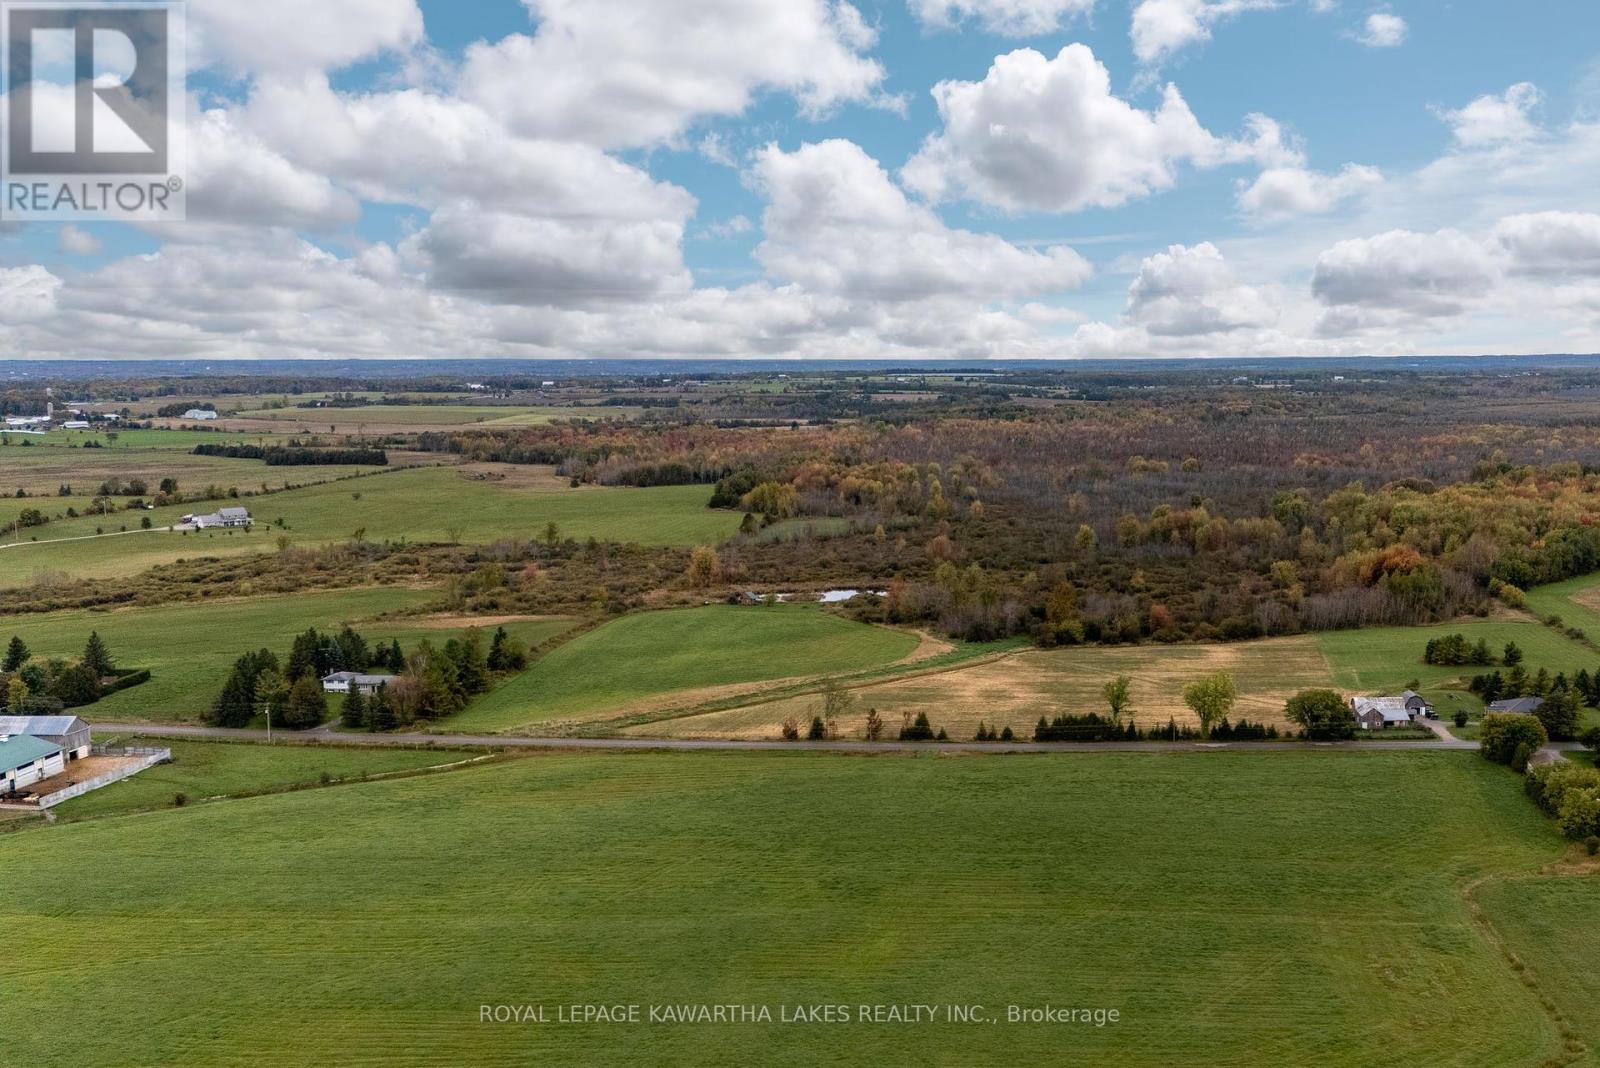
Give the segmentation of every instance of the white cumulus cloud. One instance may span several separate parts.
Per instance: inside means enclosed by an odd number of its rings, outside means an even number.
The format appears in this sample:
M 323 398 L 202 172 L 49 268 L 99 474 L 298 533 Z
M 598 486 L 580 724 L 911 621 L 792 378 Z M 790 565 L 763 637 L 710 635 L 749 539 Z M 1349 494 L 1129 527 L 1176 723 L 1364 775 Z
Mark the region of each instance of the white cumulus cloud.
M 1263 221 L 1274 221 L 1307 214 L 1327 214 L 1345 202 L 1383 184 L 1383 174 L 1375 167 L 1348 163 L 1340 172 L 1328 174 L 1297 166 L 1274 167 L 1264 170 L 1254 181 L 1243 188 L 1239 196 L 1239 206 L 1250 216 Z
M 998 56 L 981 82 L 944 81 L 933 89 L 944 128 L 928 138 L 902 171 L 907 186 L 934 202 L 963 196 L 1008 211 L 1075 211 L 1092 207 L 1110 208 L 1173 186 L 1182 163 L 1205 167 L 1240 161 L 1285 162 L 1298 158 L 1298 152 L 1285 145 L 1279 126 L 1262 116 L 1252 116 L 1252 137 L 1241 140 L 1219 138 L 1202 127 L 1175 86 L 1167 86 L 1155 111 L 1140 110 L 1112 93 L 1109 73 L 1087 46 L 1072 43 L 1051 59 L 1030 48 Z
M 851 141 L 831 140 L 787 152 L 770 146 L 757 154 L 751 178 L 770 201 L 763 217 L 765 239 L 755 253 L 770 274 L 818 292 L 899 301 L 951 294 L 987 300 L 1041 295 L 1078 287 L 1092 274 L 1089 264 L 1071 248 L 1022 249 L 992 235 L 950 228 L 931 210 L 910 201 L 878 163 Z
M 468 47 L 461 80 L 461 94 L 503 119 L 512 130 L 529 137 L 564 139 L 612 148 L 669 143 L 701 117 L 738 115 L 744 111 L 758 92 L 769 89 L 794 95 L 806 115 L 821 115 L 842 104 L 874 101 L 886 72 L 867 53 L 877 37 L 854 6 L 836 0 L 526 0 L 539 25 L 533 35 L 518 34 Z
M 1388 12 L 1374 12 L 1368 15 L 1356 37 L 1361 44 L 1371 48 L 1388 48 L 1397 47 L 1405 41 L 1408 33 L 1408 25 L 1402 17 Z
M 1531 115 L 1543 98 L 1536 85 L 1525 82 L 1510 86 L 1502 95 L 1486 94 L 1475 99 L 1460 109 L 1438 111 L 1439 116 L 1450 126 L 1456 141 L 1463 146 L 1473 148 L 1525 141 L 1537 135 L 1538 128 Z

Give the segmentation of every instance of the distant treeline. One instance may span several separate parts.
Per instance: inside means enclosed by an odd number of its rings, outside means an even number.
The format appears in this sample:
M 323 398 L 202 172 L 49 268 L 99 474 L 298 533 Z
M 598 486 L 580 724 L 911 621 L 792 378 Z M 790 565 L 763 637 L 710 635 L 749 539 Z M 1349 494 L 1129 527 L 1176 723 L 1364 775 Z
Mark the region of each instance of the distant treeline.
M 269 466 L 354 465 L 387 465 L 387 456 L 385 450 L 374 448 L 318 448 L 283 446 L 200 444 L 191 451 L 195 455 L 242 459 L 261 459 Z

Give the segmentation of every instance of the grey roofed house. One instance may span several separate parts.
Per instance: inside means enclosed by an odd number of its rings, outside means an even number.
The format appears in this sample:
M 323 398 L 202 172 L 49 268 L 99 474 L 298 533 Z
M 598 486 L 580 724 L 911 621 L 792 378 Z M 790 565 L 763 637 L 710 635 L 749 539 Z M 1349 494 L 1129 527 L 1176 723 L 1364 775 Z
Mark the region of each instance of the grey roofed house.
M 1492 713 L 1516 713 L 1531 714 L 1537 712 L 1544 703 L 1543 698 L 1532 696 L 1501 700 L 1490 703 L 1487 710 Z
M 348 671 L 340 671 L 329 674 L 321 679 L 324 692 L 347 693 L 353 688 L 364 694 L 370 695 L 376 691 L 380 685 L 392 684 L 398 677 L 390 674 L 370 674 Z
M 65 752 L 69 759 L 77 759 L 89 755 L 91 744 L 91 727 L 85 720 L 73 715 L 21 716 L 0 716 L 0 736 L 25 735 L 40 738 L 55 744 Z

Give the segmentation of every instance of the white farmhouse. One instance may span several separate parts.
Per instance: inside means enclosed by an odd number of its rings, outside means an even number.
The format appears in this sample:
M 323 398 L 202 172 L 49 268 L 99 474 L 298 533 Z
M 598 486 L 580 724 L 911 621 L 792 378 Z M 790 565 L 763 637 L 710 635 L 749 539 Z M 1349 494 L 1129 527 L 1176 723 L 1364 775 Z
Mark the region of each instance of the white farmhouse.
M 396 681 L 397 676 L 386 674 L 369 674 L 347 671 L 338 671 L 322 678 L 321 682 L 325 692 L 334 693 L 349 693 L 353 687 L 364 695 L 371 695 L 381 686 L 391 684 Z
M 249 527 L 254 522 L 247 509 L 242 507 L 225 507 L 214 513 L 204 514 L 187 514 L 180 518 L 180 525 L 196 529 Z

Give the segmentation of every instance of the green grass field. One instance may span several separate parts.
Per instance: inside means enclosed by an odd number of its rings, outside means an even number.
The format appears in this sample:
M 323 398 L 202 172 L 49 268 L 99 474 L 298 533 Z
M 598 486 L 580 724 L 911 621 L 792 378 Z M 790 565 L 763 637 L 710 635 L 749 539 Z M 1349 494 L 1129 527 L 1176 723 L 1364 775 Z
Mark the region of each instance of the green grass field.
M 103 481 L 144 479 L 152 496 L 163 478 L 174 477 L 185 492 L 198 492 L 212 486 L 250 491 L 323 482 L 376 469 L 371 465 L 328 465 L 270 468 L 265 461 L 194 455 L 189 451 L 199 439 L 219 444 L 234 441 L 261 442 L 262 435 L 221 435 L 155 431 L 128 431 L 123 436 L 150 440 L 177 433 L 188 440 L 134 445 L 121 440 L 114 448 L 86 449 L 65 445 L 75 432 L 53 434 L 46 444 L 28 446 L 0 445 L 0 522 L 9 522 L 21 508 L 38 508 L 51 518 L 62 514 L 69 505 L 86 513 Z M 72 497 L 57 496 L 62 484 L 72 487 Z M 28 532 L 43 537 L 57 536 L 47 529 Z M 16 490 L 23 489 L 30 497 L 15 499 Z M 126 505 L 128 498 L 114 498 L 113 505 Z
M 535 723 L 588 716 L 599 711 L 621 709 L 681 692 L 731 684 L 858 669 L 889 663 L 911 654 L 919 642 L 913 634 L 853 622 L 811 606 L 718 606 L 634 614 L 610 623 L 557 648 L 529 670 L 474 702 L 463 713 L 444 722 L 444 728 L 463 732 L 508 730 Z
M 235 659 L 246 652 L 268 646 L 283 658 L 294 635 L 312 626 L 332 630 L 349 621 L 371 640 L 399 639 L 405 647 L 426 636 L 438 644 L 459 630 L 424 627 L 411 618 L 375 623 L 363 622 L 376 616 L 422 605 L 436 595 L 424 590 L 381 588 L 280 595 L 195 604 L 185 603 L 110 611 L 78 610 L 0 618 L 0 642 L 18 634 L 35 656 L 78 657 L 91 629 L 101 634 L 119 665 L 149 668 L 153 676 L 148 682 L 114 694 L 80 711 L 89 722 L 122 721 L 174 722 L 198 719 L 219 692 Z M 530 644 L 547 639 L 571 624 L 567 620 L 538 619 L 509 623 L 506 629 Z
M 567 536 L 660 545 L 715 543 L 737 532 L 740 513 L 708 508 L 709 488 L 695 485 L 646 488 L 570 487 L 554 479 L 535 487 L 474 480 L 449 467 L 397 471 L 242 500 L 258 521 L 253 531 L 147 532 L 71 541 L 45 541 L 139 526 L 140 516 L 148 516 L 156 528 L 171 525 L 186 513 L 207 508 L 193 504 L 111 516 L 109 520 L 86 518 L 53 523 L 33 533 L 42 540 L 0 549 L 0 586 L 23 579 L 40 569 L 63 571 L 76 576 L 125 575 L 178 558 L 269 551 L 280 533 L 299 546 L 346 541 L 360 528 L 369 540 L 445 541 L 454 533 L 463 543 L 482 543 L 510 537 L 533 538 L 551 521 Z
M 6 982 L 28 996 L 0 1000 L 7 1061 L 42 1068 L 91 1064 L 233 1065 L 698 1064 L 1533 1065 L 1560 1049 L 1553 1022 L 1467 914 L 1465 885 L 1483 874 L 1533 870 L 1563 848 L 1511 775 L 1465 753 L 1301 753 L 964 758 L 779 754 L 652 754 L 538 757 L 440 775 L 315 790 L 20 831 L 0 838 L 0 925 L 18 949 Z M 774 1023 L 713 1025 L 480 1023 L 480 1006 L 586 1004 L 761 1004 Z M 995 1024 L 779 1023 L 785 1006 L 979 1004 Z M 1108 1026 L 1004 1023 L 1007 1005 L 1117 1009 L 1120 1022 Z M 1592 897 L 1556 903 L 1593 929 Z M 1553 923 L 1529 933 L 1538 944 L 1567 935 Z
M 1591 640 L 1600 641 L 1600 574 L 1591 574 L 1562 582 L 1533 588 L 1526 592 L 1528 608 L 1542 617 L 1558 615 L 1566 626 L 1575 626 L 1584 630 Z
M 170 748 L 174 761 L 144 770 L 134 776 L 62 803 L 53 810 L 59 818 L 76 820 L 173 806 L 175 794 L 186 794 L 189 803 L 203 803 L 209 799 L 303 785 L 322 784 L 324 775 L 336 781 L 434 767 L 466 759 L 478 754 L 453 751 L 227 743 L 130 736 L 114 740 L 116 744 Z
M 1573 1063 L 1591 1067 L 1600 1065 L 1600 970 L 1595 966 L 1600 957 L 1600 873 L 1566 875 L 1497 881 L 1486 884 L 1477 894 L 1493 923 L 1510 948 L 1520 957 L 1587 1048 Z
M 1425 665 L 1421 660 L 1428 639 L 1462 632 L 1472 643 L 1483 637 L 1497 658 L 1508 641 L 1515 641 L 1525 654 L 1524 664 L 1530 673 L 1543 666 L 1552 673 L 1565 672 L 1570 678 L 1580 667 L 1593 671 L 1600 667 L 1600 655 L 1539 623 L 1515 621 L 1478 621 L 1425 627 L 1374 628 L 1320 633 L 1318 640 L 1330 664 L 1336 684 L 1354 692 L 1380 692 L 1398 689 L 1413 679 L 1420 682 L 1419 691 L 1430 699 L 1446 720 L 1459 708 L 1475 716 L 1482 712 L 1482 703 L 1465 689 L 1465 682 L 1473 675 L 1494 668 Z

